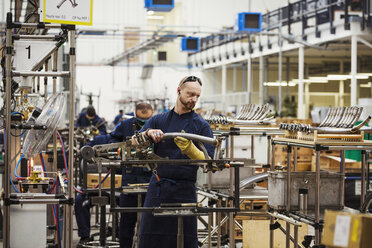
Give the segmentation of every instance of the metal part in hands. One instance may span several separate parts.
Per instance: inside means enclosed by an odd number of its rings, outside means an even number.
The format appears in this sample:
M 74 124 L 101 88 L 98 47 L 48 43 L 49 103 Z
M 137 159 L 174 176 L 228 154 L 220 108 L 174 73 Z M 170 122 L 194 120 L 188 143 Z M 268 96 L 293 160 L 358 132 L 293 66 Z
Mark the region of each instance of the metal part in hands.
M 147 145 L 145 144 L 151 145 L 150 140 L 144 133 L 138 133 L 133 136 L 133 138 L 134 140 L 137 145 Z

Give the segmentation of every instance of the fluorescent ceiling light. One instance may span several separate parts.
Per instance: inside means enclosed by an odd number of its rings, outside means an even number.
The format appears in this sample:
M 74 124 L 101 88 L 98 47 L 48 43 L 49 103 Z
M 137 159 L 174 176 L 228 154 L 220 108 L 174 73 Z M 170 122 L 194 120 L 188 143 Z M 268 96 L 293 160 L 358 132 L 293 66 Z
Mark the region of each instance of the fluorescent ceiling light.
M 309 82 L 318 83 L 326 83 L 328 82 L 327 77 L 309 77 Z
M 327 75 L 327 79 L 330 80 L 346 80 L 350 78 L 350 76 L 348 75 Z
M 152 16 L 147 16 L 147 19 L 160 20 L 164 19 L 164 16 L 160 16 L 150 15 Z
M 307 79 L 306 79 L 301 80 L 305 83 L 327 83 L 328 81 L 326 77 L 311 77 Z M 301 81 L 298 79 L 294 79 L 291 81 L 298 84 Z
M 371 82 L 369 82 L 365 84 L 360 84 L 360 87 L 363 88 L 371 88 L 372 84 Z
M 292 87 L 296 85 L 296 83 L 291 81 L 288 84 L 288 85 L 287 84 L 287 82 L 264 82 L 264 86 L 280 86 L 278 85 L 284 86 L 289 86 Z
M 357 73 L 357 75 L 364 76 L 372 77 L 372 73 Z
M 344 80 L 351 79 L 352 77 L 352 75 L 345 75 L 333 74 L 335 75 L 330 74 L 332 75 L 327 75 L 327 79 L 330 80 Z M 356 79 L 367 79 L 370 77 L 367 75 L 357 74 L 356 77 Z

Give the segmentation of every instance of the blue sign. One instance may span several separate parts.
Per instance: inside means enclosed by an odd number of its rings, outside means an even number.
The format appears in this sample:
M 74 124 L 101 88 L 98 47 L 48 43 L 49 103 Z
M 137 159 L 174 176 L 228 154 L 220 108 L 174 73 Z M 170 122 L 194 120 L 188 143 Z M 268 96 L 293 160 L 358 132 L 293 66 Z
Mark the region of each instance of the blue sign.
M 174 7 L 174 0 L 145 0 L 145 8 L 149 11 L 162 12 L 166 12 L 171 11 Z
M 242 13 L 238 13 L 238 16 L 236 25 L 235 29 L 238 31 L 253 32 L 260 32 L 261 30 L 262 18 L 262 14 L 257 12 L 240 12 Z
M 182 51 L 196 52 L 199 51 L 199 44 L 200 42 L 198 37 L 183 37 L 181 43 L 181 47 Z

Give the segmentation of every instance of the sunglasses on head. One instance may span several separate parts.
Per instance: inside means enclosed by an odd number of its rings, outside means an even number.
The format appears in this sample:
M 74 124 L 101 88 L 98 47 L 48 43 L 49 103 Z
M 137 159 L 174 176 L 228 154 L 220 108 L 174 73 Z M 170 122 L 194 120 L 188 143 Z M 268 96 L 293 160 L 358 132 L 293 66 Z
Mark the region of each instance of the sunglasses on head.
M 180 86 L 181 86 L 187 82 L 193 82 L 197 81 L 200 85 L 201 86 L 202 86 L 202 82 L 201 82 L 200 78 L 199 78 L 195 76 L 190 76 L 186 78 L 180 83 L 179 87 Z

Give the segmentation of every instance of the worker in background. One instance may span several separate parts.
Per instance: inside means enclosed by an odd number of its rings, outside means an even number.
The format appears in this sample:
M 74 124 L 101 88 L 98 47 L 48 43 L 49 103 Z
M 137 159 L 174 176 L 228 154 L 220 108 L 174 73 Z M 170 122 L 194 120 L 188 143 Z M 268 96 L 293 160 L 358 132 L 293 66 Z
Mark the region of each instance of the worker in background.
M 113 122 L 115 126 L 120 122 L 123 120 L 123 110 L 119 110 L 119 114 L 115 117 Z
M 91 105 L 87 107 L 86 111 L 80 113 L 76 123 L 76 127 L 93 127 L 94 129 L 98 129 L 100 135 L 106 134 L 106 126 L 104 120 L 103 120 L 97 115 L 95 110 L 93 106 L 92 107 Z
M 192 141 L 181 137 L 177 137 L 173 140 L 163 140 L 164 133 L 171 132 L 185 132 L 209 137 L 213 137 L 213 133 L 208 123 L 197 114 L 193 110 L 201 92 L 202 83 L 200 79 L 194 76 L 190 76 L 182 79 L 177 88 L 177 97 L 176 106 L 168 112 L 156 115 L 146 122 L 139 135 L 132 138 L 133 143 L 140 144 L 142 140 L 149 138 L 155 142 L 154 151 L 157 155 L 171 159 L 206 159 L 204 153 L 196 147 Z M 198 167 L 190 165 L 171 165 L 159 164 L 157 170 L 151 178 L 144 205 L 146 207 L 159 207 L 161 203 L 196 203 L 196 193 L 195 186 Z M 177 247 L 177 217 L 154 217 L 152 213 L 144 212 L 142 216 L 139 247 L 144 248 Z M 193 216 L 183 217 L 184 227 L 184 248 L 198 248 L 197 229 L 197 219 Z M 213 157 L 214 147 L 209 145 L 205 145 L 209 156 Z
M 152 117 L 153 113 L 153 109 L 151 105 L 147 103 L 138 103 L 135 108 L 135 118 L 128 119 L 120 122 L 115 129 L 110 135 L 113 142 L 121 142 L 131 137 L 134 133 L 134 127 L 138 132 L 143 127 L 148 119 Z M 120 232 L 119 240 L 121 248 L 132 248 L 133 239 L 135 226 L 137 221 L 137 213 L 129 213 L 121 212 L 119 232 Z M 127 186 L 128 184 L 147 183 L 150 181 L 151 173 L 147 168 L 139 167 L 134 167 L 130 168 L 122 167 L 122 186 Z M 119 203 L 120 207 L 137 207 L 138 203 L 138 199 L 137 195 L 131 194 L 125 194 L 121 193 Z
M 135 108 L 135 112 L 136 116 L 133 118 L 121 121 L 116 127 L 114 131 L 110 134 L 97 136 L 90 142 L 86 145 L 92 146 L 102 144 L 121 142 L 132 136 L 136 130 L 140 130 L 148 119 L 153 115 L 153 110 L 151 105 L 147 103 L 138 103 Z M 81 238 L 81 244 L 90 240 L 90 210 L 91 204 L 83 204 L 84 199 L 82 195 L 78 194 L 75 201 L 75 214 L 78 227 L 78 234 Z M 119 232 L 120 247 L 132 247 L 133 238 L 135 225 L 137 220 L 137 213 L 121 213 Z M 126 186 L 129 184 L 144 183 L 148 183 L 152 173 L 145 168 L 136 167 L 128 169 L 123 166 L 122 173 L 122 186 Z M 121 194 L 120 196 L 119 205 L 122 207 L 137 207 L 137 195 L 129 195 Z

